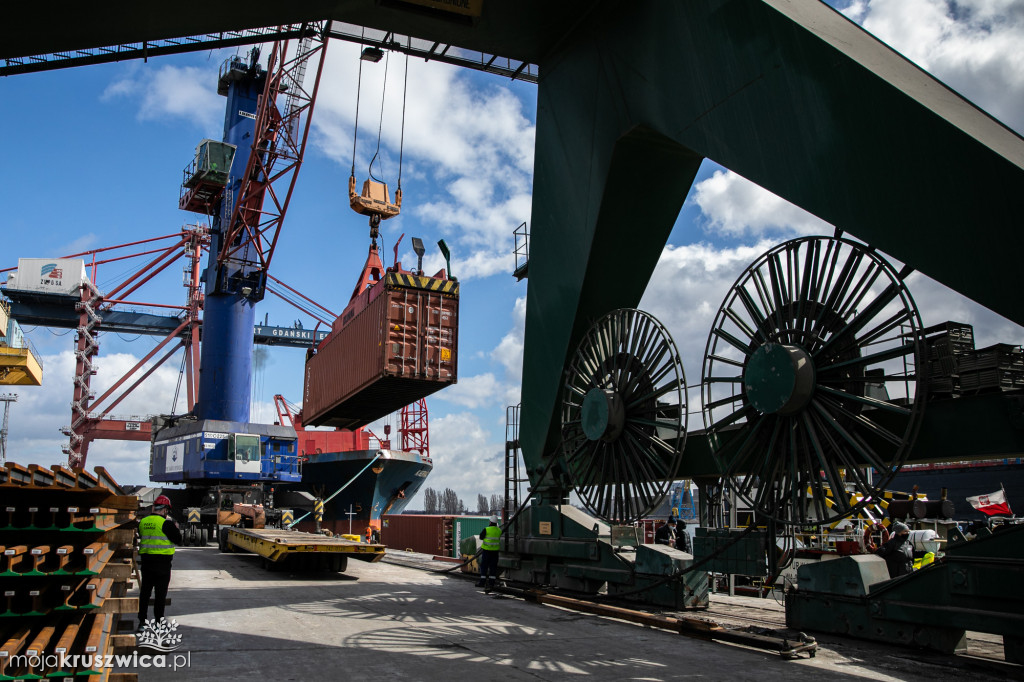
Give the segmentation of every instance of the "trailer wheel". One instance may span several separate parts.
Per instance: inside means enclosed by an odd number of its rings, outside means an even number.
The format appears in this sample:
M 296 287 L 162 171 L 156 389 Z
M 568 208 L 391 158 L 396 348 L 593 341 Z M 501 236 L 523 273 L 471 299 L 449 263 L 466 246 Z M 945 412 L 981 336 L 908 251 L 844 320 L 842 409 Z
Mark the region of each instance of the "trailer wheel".
M 199 545 L 204 547 L 208 545 L 209 536 L 208 533 L 208 529 L 202 528 L 199 532 Z
M 226 553 L 231 553 L 232 551 L 231 545 L 227 542 L 227 534 L 222 532 L 218 532 L 218 546 L 221 552 Z
M 347 561 L 348 557 L 340 555 L 335 555 L 331 557 L 331 561 L 330 568 L 335 572 L 342 573 L 346 571 L 347 567 Z

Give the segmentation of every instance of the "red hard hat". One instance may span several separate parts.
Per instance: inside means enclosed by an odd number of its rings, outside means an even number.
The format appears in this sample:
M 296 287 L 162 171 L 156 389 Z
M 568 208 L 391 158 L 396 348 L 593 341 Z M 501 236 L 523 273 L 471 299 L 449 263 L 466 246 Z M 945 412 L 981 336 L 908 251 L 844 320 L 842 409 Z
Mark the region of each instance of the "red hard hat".
M 155 499 L 154 504 L 156 506 L 163 506 L 170 507 L 171 503 L 170 499 L 164 495 L 160 495 Z

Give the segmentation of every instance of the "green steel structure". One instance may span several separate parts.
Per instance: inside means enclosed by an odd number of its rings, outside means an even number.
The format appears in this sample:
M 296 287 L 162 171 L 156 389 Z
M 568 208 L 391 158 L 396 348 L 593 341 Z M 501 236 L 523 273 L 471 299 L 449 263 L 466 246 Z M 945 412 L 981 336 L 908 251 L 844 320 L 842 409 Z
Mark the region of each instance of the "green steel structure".
M 990 533 L 986 530 L 975 540 L 957 542 L 952 536 L 945 553 L 945 560 L 891 581 L 883 558 L 872 556 L 852 556 L 800 567 L 798 579 L 800 589 L 788 596 L 786 601 L 787 621 L 790 627 L 838 633 L 895 644 L 919 646 L 949 653 L 966 650 L 966 630 L 1003 635 L 1005 660 L 1024 664 L 1024 597 L 1019 588 L 1024 562 L 1024 525 Z
M 239 5 L 185 0 L 141 3 L 113 0 L 98 7 L 79 3 L 59 10 L 23 2 L 7 9 L 0 31 L 0 66 L 31 58 L 150 41 L 332 20 L 328 30 L 357 41 L 349 26 L 366 27 L 364 42 L 426 56 L 478 55 L 483 71 L 498 59 L 505 75 L 529 74 L 539 87 L 520 442 L 534 498 L 509 538 L 503 563 L 513 577 L 592 591 L 607 582 L 609 591 L 681 606 L 700 605 L 707 588 L 695 581 L 691 556 L 638 549 L 630 562 L 625 557 L 621 530 L 563 506 L 576 479 L 592 483 L 581 464 L 567 464 L 562 453 L 566 371 L 590 328 L 611 312 L 637 306 L 703 158 L 713 160 L 902 262 L 901 277 L 914 268 L 1019 324 L 1024 324 L 1024 305 L 1016 291 L 1019 255 L 1024 249 L 1019 198 L 1024 190 L 1024 140 L 828 6 L 814 0 L 688 0 L 684 2 L 433 0 L 311 0 L 300 3 L 255 0 Z M 918 438 L 901 456 L 914 461 L 1016 454 L 1024 450 L 1024 414 L 1020 400 L 996 395 L 936 403 L 921 413 Z M 687 444 L 670 478 L 718 476 L 709 439 L 657 432 L 654 438 Z M 599 441 L 620 429 L 615 398 L 594 393 L 588 404 Z M 771 389 L 756 398 L 764 409 L 796 409 L 789 393 Z M 805 382 L 801 371 L 789 376 L 764 379 Z

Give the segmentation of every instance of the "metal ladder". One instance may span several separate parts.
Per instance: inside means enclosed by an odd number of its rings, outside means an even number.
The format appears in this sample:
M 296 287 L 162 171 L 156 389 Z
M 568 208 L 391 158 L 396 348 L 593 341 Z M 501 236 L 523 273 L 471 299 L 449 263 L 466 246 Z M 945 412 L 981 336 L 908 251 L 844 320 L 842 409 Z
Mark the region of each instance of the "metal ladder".
M 517 513 L 520 507 L 520 485 L 529 482 L 528 477 L 523 477 L 520 471 L 519 421 L 521 408 L 520 404 L 513 406 L 508 406 L 506 412 L 505 476 L 505 492 L 503 516 L 506 523 Z M 514 543 L 519 538 L 518 523 L 513 523 L 505 531 Z

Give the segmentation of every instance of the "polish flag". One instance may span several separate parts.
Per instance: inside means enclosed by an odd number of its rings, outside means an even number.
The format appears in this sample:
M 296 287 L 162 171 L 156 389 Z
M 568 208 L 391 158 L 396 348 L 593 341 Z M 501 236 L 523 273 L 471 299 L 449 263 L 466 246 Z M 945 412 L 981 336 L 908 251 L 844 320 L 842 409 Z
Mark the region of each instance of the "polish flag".
M 1005 491 L 1001 490 L 987 495 L 982 495 L 965 498 L 976 509 L 989 516 L 1000 515 L 1013 515 L 1006 498 Z

